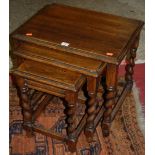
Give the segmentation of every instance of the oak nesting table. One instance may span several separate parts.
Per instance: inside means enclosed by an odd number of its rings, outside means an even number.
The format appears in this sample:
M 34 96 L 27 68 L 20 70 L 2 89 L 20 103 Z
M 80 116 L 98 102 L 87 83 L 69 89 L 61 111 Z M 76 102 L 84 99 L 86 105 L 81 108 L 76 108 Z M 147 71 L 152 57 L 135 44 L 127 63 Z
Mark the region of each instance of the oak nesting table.
M 67 70 L 77 73 L 86 78 L 87 83 L 86 83 L 88 98 L 85 122 L 84 128 L 86 136 L 91 139 L 95 130 L 97 125 L 101 122 L 104 137 L 109 135 L 109 127 L 119 108 L 122 104 L 128 92 L 130 92 L 133 84 L 133 79 L 132 79 L 134 63 L 134 59 L 136 56 L 136 51 L 138 47 L 139 36 L 144 23 L 141 21 L 98 12 L 57 4 L 53 4 L 46 6 L 38 12 L 29 20 L 11 34 L 10 40 L 15 61 L 14 68 L 18 68 L 23 63 L 31 61 L 41 64 L 62 68 L 62 70 Z M 123 90 L 116 100 L 118 80 L 117 75 L 119 66 L 121 62 L 126 57 L 127 60 L 125 78 L 125 82 Z M 103 104 L 100 106 L 98 105 L 97 96 L 102 100 Z M 103 83 L 102 77 L 105 77 L 105 83 Z

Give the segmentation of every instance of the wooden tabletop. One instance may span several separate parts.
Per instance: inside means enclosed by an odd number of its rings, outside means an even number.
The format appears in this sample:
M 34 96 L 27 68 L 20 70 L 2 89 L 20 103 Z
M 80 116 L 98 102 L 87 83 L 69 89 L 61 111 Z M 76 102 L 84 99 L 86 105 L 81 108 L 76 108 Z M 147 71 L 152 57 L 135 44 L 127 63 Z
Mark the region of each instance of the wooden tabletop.
M 49 87 L 52 86 L 53 86 L 64 89 L 75 91 L 77 91 L 85 81 L 85 77 L 83 75 L 76 73 L 78 72 L 74 72 L 58 67 L 49 65 L 41 63 L 28 60 L 25 61 L 25 62 L 21 64 L 18 68 L 14 70 L 14 74 L 29 79 L 33 80 L 38 82 L 47 84 Z
M 18 49 L 14 51 L 14 55 L 15 54 L 22 57 L 23 58 L 33 60 L 38 62 L 42 62 L 46 64 L 48 64 L 59 67 L 67 69 L 78 72 L 87 76 L 90 76 L 97 77 L 102 74 L 102 73 L 106 66 L 106 63 L 105 63 L 101 61 L 90 58 L 80 56 L 79 54 L 78 56 L 76 55 L 71 53 L 67 53 L 59 50 L 53 49 L 49 49 L 49 48 L 36 45 L 28 43 L 23 42 Z
M 144 23 L 142 21 L 130 19 L 109 14 L 92 11 L 63 5 L 57 4 L 53 4 L 47 6 L 42 9 L 13 33 L 12 36 L 17 39 L 28 41 L 34 43 L 48 47 L 76 54 L 83 56 L 97 59 L 105 62 L 114 63 L 118 63 L 122 60 L 125 55 L 126 50 L 129 45 L 131 41 L 140 31 Z

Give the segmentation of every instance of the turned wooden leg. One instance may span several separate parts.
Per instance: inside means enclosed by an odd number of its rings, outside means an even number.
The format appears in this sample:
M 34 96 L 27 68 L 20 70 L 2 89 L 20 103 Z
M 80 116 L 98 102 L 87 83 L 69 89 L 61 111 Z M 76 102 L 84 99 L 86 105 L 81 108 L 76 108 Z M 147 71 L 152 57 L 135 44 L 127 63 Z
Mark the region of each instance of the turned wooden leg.
M 76 151 L 76 148 L 77 138 L 74 133 L 76 129 L 76 106 L 78 98 L 78 94 L 76 93 L 71 92 L 67 93 L 65 98 L 67 102 L 67 110 L 66 112 L 67 116 L 66 120 L 67 126 L 67 131 L 68 139 L 67 143 L 68 145 L 69 151 L 74 152 Z
M 126 65 L 125 69 L 126 71 L 125 75 L 125 79 L 128 85 L 129 84 L 131 87 L 132 90 L 133 81 L 133 77 L 134 71 L 133 67 L 134 69 L 135 63 L 136 53 L 139 41 L 139 37 L 137 37 L 134 43 L 131 47 L 131 49 L 130 49 L 126 58 Z
M 86 106 L 88 106 L 87 109 L 87 114 L 88 116 L 86 122 L 85 130 L 85 134 L 87 138 L 88 141 L 92 141 L 93 136 L 95 129 L 94 124 L 94 120 L 96 115 L 97 107 L 97 99 L 96 101 L 97 93 L 97 86 L 98 88 L 97 82 L 98 82 L 96 78 L 90 77 L 88 77 L 87 80 L 87 89 L 89 97 L 88 105 Z
M 20 90 L 19 89 L 20 93 L 20 96 L 21 104 L 23 112 L 23 124 L 24 126 L 29 125 L 27 126 L 32 126 L 32 113 L 31 104 L 29 98 L 29 90 L 27 85 L 26 80 L 19 78 L 18 77 L 17 82 L 18 86 Z M 31 130 L 27 130 L 27 134 L 28 136 L 32 136 L 33 135 L 33 131 Z
M 106 85 L 105 100 L 104 107 L 105 105 L 105 110 L 102 123 L 101 123 L 103 135 L 106 136 L 108 136 L 110 131 L 110 127 L 111 119 L 112 110 L 115 104 L 116 90 L 117 74 L 117 70 L 118 72 L 117 66 L 112 64 L 108 64 L 107 66 L 106 79 Z
M 98 112 L 102 106 L 104 101 L 103 96 L 104 92 L 105 92 L 101 82 L 101 77 L 99 80 L 100 82 L 98 83 L 100 83 L 98 88 L 97 91 L 97 106 L 96 114 L 97 116 Z

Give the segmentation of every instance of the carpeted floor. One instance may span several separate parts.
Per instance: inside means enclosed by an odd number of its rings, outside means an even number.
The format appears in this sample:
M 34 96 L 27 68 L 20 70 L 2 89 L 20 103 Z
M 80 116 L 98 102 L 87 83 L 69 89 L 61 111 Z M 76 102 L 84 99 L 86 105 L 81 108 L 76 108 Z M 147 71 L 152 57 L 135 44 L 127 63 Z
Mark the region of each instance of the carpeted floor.
M 133 93 L 127 97 L 122 107 L 118 113 L 111 127 L 111 135 L 107 138 L 103 138 L 100 126 L 98 126 L 97 130 L 94 137 L 94 142 L 90 144 L 87 143 L 84 134 L 82 133 L 79 139 L 77 146 L 77 155 L 144 155 L 144 138 L 142 133 L 139 127 L 136 117 L 137 117 L 136 112 L 136 105 Z M 16 94 L 16 89 L 12 87 L 10 89 L 10 155 L 68 155 L 70 154 L 67 149 L 66 145 L 49 137 L 44 136 L 40 134 L 36 133 L 34 137 L 30 138 L 26 136 L 25 132 L 22 127 L 22 120 L 21 109 L 19 105 L 19 100 Z M 56 132 L 61 133 L 65 133 L 65 126 L 63 112 L 63 107 L 59 105 L 59 109 L 57 108 L 57 104 L 49 104 L 44 113 L 38 118 L 38 122 L 47 127 L 55 129 Z M 54 116 L 60 116 L 59 117 Z

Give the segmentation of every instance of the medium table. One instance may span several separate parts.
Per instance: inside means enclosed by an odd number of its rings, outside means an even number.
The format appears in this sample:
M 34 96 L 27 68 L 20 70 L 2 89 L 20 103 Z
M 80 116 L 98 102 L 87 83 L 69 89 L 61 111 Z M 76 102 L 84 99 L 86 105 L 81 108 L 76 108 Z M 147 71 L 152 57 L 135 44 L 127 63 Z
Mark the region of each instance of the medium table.
M 65 68 L 79 72 L 87 75 L 87 84 L 90 100 L 88 104 L 88 115 L 86 132 L 89 136 L 93 133 L 100 119 L 102 119 L 102 125 L 103 133 L 105 136 L 109 135 L 109 127 L 124 99 L 128 92 L 130 92 L 133 84 L 133 79 L 132 79 L 134 63 L 134 59 L 136 55 L 140 33 L 144 23 L 138 20 L 121 17 L 105 13 L 103 13 L 57 4 L 53 4 L 46 6 L 38 12 L 29 20 L 14 32 L 11 35 L 11 42 L 16 60 L 17 60 L 15 66 L 18 66 L 23 60 L 20 58 L 27 59 L 31 59 Z M 97 81 L 101 81 L 101 75 L 106 75 L 105 99 L 103 108 L 97 117 L 97 122 L 95 119 L 97 108 L 96 100 L 97 88 L 99 84 Z M 118 68 L 121 62 L 126 56 L 127 63 L 125 77 L 125 84 L 122 93 L 116 101 L 117 91 L 117 84 Z M 92 70 L 93 66 L 98 65 L 99 62 L 102 65 L 96 70 Z M 106 62 L 106 73 L 103 69 Z M 74 59 L 78 57 L 78 61 Z M 30 47 L 23 47 L 28 45 Z M 22 47 L 24 51 L 21 51 Z M 102 93 L 104 92 L 102 88 Z

